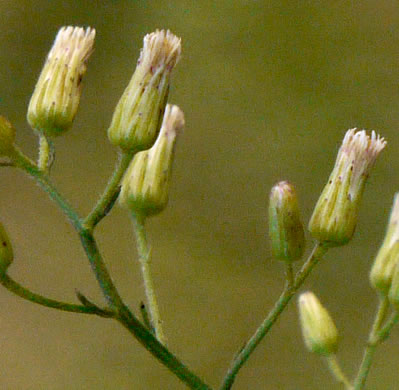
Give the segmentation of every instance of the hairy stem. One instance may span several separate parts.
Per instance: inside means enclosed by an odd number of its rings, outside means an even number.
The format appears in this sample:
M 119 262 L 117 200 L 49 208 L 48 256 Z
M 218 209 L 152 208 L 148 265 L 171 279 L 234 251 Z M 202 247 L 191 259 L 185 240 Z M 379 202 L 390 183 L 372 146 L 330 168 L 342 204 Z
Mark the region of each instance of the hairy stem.
M 240 352 L 236 356 L 233 360 L 220 388 L 220 390 L 227 390 L 231 388 L 238 372 L 262 340 L 270 330 L 297 291 L 301 286 L 309 274 L 327 250 L 327 248 L 320 244 L 316 244 L 311 254 L 308 259 L 297 274 L 294 283 L 292 287 L 290 287 L 288 281 L 283 291 L 273 308 L 251 338 Z
M 151 269 L 151 256 L 147 241 L 145 227 L 145 217 L 131 213 L 137 244 L 137 248 L 138 250 L 145 290 L 151 322 L 151 323 L 155 330 L 155 335 L 162 344 L 165 344 L 165 337 L 160 316 L 159 308 L 155 292 Z

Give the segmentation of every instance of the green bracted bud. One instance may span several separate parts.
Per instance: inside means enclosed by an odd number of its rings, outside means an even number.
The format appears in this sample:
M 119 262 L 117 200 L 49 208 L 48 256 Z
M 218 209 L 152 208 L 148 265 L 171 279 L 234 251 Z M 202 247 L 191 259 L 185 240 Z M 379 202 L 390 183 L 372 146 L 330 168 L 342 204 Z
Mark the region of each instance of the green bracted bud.
M 373 131 L 369 137 L 364 130 L 357 132 L 352 129 L 347 131 L 337 157 L 334 168 L 326 185 L 316 205 L 309 224 L 309 229 L 314 238 L 325 245 L 334 246 L 341 246 L 349 242 L 355 232 L 358 210 L 365 183 L 378 155 L 386 145 L 386 141 Z
M 5 230 L 2 224 L 0 222 L 0 273 L 5 273 L 7 269 L 12 262 L 13 260 L 13 251 L 11 243 Z
M 399 262 L 399 193 L 395 194 L 395 195 L 388 226 L 385 238 L 380 248 L 376 257 L 370 273 L 370 281 L 373 288 L 386 295 L 391 286 L 392 277 L 396 266 Z
M 60 28 L 39 78 L 29 104 L 27 118 L 29 123 L 33 129 L 52 137 L 62 134 L 71 126 L 78 108 L 82 89 L 82 78 L 86 71 L 86 63 L 93 50 L 95 30 L 91 28 L 69 27 Z
M 161 126 L 163 114 L 167 100 L 170 76 L 173 69 L 180 57 L 181 49 L 181 41 L 169 31 L 157 31 L 144 37 L 144 43 L 136 69 L 114 112 L 111 124 L 108 130 L 108 136 L 111 143 L 125 151 L 136 151 L 149 149 L 154 144 Z
M 155 143 L 151 149 L 140 152 L 136 154 L 127 171 L 122 181 L 121 190 L 119 200 L 121 205 L 126 207 L 134 213 L 146 217 L 160 213 L 167 205 L 169 193 L 169 188 L 176 136 L 183 130 L 184 124 L 184 116 L 182 111 L 176 106 L 167 104 L 161 130 Z
M 4 116 L 0 116 L 0 156 L 10 156 L 15 150 L 14 141 L 15 143 L 16 133 L 15 129 L 12 125 Z
M 306 346 L 310 351 L 323 356 L 328 356 L 336 353 L 338 346 L 338 331 L 333 321 L 328 312 L 321 304 L 317 297 L 311 292 L 305 292 L 300 295 L 298 301 L 300 320 L 304 341 Z
M 305 242 L 303 226 L 301 222 L 297 198 L 294 188 L 288 181 L 282 181 L 273 187 L 270 194 L 269 207 L 269 231 L 272 247 L 273 256 L 278 259 L 290 262 L 301 259 L 305 246 Z

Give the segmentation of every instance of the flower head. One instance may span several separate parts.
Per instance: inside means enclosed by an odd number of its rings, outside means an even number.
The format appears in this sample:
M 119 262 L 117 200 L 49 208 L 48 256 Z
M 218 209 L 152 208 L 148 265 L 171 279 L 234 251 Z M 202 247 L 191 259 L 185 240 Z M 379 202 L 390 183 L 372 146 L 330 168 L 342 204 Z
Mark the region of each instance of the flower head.
M 316 296 L 311 292 L 305 292 L 299 296 L 298 303 L 302 332 L 305 344 L 310 351 L 324 356 L 328 356 L 336 353 L 338 346 L 338 332 L 334 323 L 327 310 L 322 305 Z
M 378 155 L 386 145 L 386 141 L 373 131 L 369 137 L 364 130 L 356 132 L 356 129 L 349 129 L 346 134 L 339 150 L 334 168 L 326 185 L 316 205 L 309 224 L 309 230 L 317 240 L 328 245 L 337 246 L 346 244 L 352 237 L 356 226 L 358 210 L 365 183 Z
M 71 126 L 79 105 L 82 87 L 82 78 L 86 71 L 86 64 L 88 59 L 92 53 L 95 35 L 95 30 L 90 27 L 86 29 L 78 27 L 67 26 L 60 29 L 57 35 L 52 48 L 49 53 L 29 104 L 27 118 L 32 128 L 52 137 L 61 134 Z
M 302 257 L 305 245 L 304 232 L 300 217 L 299 209 L 296 195 L 294 187 L 288 181 L 281 181 L 272 188 L 270 195 L 269 208 L 269 234 L 271 239 L 273 256 L 280 260 L 290 261 L 298 260 Z
M 180 59 L 181 47 L 181 40 L 169 31 L 158 30 L 144 37 L 144 43 L 136 69 L 129 84 L 120 99 L 114 112 L 110 128 L 108 130 L 108 136 L 112 144 L 120 147 L 126 151 L 146 150 L 152 146 L 156 139 L 160 128 L 169 90 L 169 83 L 171 71 Z
M 137 153 L 129 167 L 122 182 L 120 198 L 120 203 L 130 209 L 132 212 L 146 216 L 154 215 L 162 211 L 167 205 L 169 193 L 169 187 L 176 137 L 182 130 L 184 126 L 184 115 L 178 106 L 167 104 L 162 127 L 155 143 L 151 149 Z
M 394 201 L 385 238 L 378 252 L 370 273 L 370 280 L 371 284 L 376 290 L 381 292 L 384 294 L 388 293 L 396 265 L 399 264 L 399 192 L 394 196 Z

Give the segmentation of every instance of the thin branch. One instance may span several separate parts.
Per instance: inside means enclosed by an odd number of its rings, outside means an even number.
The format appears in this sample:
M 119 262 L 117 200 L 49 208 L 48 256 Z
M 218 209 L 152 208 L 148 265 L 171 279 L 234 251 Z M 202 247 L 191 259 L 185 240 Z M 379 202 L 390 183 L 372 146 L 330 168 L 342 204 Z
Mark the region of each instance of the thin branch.
M 353 390 L 352 384 L 350 382 L 346 376 L 343 372 L 339 363 L 337 359 L 336 355 L 332 355 L 328 357 L 327 356 L 326 361 L 329 369 L 331 373 L 338 383 L 339 383 L 345 386 L 346 390 Z
M 141 267 L 145 290 L 151 322 L 154 327 L 156 336 L 161 343 L 165 345 L 165 336 L 163 330 L 160 314 L 151 271 L 151 257 L 150 250 L 147 243 L 146 233 L 144 224 L 145 218 L 141 216 L 132 213 L 132 218 L 139 256 L 139 260 Z
M 283 291 L 273 308 L 248 342 L 238 355 L 233 360 L 220 388 L 220 390 L 230 390 L 237 374 L 240 369 L 249 358 L 252 353 L 263 339 L 268 333 L 281 314 L 287 306 L 290 301 L 315 266 L 328 249 L 324 245 L 316 244 L 310 256 L 296 276 L 294 284 L 290 289 L 288 281 Z
M 131 152 L 125 152 L 120 154 L 118 163 L 102 195 L 93 209 L 85 219 L 83 223 L 86 228 L 91 232 L 97 224 L 109 213 L 118 196 L 119 192 L 119 184 L 121 180 L 123 175 L 128 167 L 130 162 L 135 154 Z
M 60 310 L 64 311 L 87 314 L 94 314 L 103 317 L 109 318 L 114 317 L 115 313 L 112 311 L 107 309 L 103 309 L 93 304 L 89 306 L 68 303 L 48 298 L 38 294 L 34 293 L 28 289 L 24 287 L 5 274 L 0 275 L 0 283 L 6 288 L 13 293 L 24 299 L 37 304 L 51 308 Z
M 380 344 L 381 340 L 378 336 L 378 333 L 381 327 L 389 307 L 389 302 L 387 297 L 380 297 L 378 308 L 369 336 L 367 345 L 365 349 L 362 361 L 359 368 L 357 376 L 354 382 L 354 390 L 362 390 L 364 387 L 370 370 L 374 355 L 379 344 Z

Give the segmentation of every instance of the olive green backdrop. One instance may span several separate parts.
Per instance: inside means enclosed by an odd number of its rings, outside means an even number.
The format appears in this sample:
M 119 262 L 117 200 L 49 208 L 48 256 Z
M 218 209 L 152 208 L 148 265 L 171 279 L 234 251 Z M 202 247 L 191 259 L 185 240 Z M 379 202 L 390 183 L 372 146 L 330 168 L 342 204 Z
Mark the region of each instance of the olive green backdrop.
M 341 333 L 340 357 L 346 372 L 352 376 L 357 368 L 377 300 L 368 283 L 369 268 L 382 239 L 394 193 L 399 189 L 399 68 L 399 4 L 390 0 L 348 1 L 258 1 L 254 0 L 198 1 L 85 1 L 1 0 L 0 5 L 0 111 L 18 127 L 17 143 L 33 158 L 37 141 L 25 120 L 27 105 L 46 55 L 59 28 L 64 25 L 89 25 L 97 29 L 96 49 L 89 62 L 80 109 L 72 130 L 56 140 L 57 158 L 53 170 L 53 181 L 83 215 L 89 211 L 101 192 L 115 164 L 117 152 L 107 141 L 106 133 L 115 105 L 133 73 L 144 34 L 165 27 L 182 37 L 183 55 L 173 78 L 170 101 L 181 106 L 186 116 L 186 129 L 179 142 L 168 209 L 148 224 L 153 253 L 155 281 L 169 344 L 172 350 L 211 385 L 218 385 L 234 353 L 253 332 L 276 300 L 284 283 L 283 266 L 271 258 L 267 234 L 267 207 L 269 190 L 277 180 L 287 179 L 296 184 L 305 224 L 331 169 L 340 143 L 347 128 L 355 127 L 378 130 L 390 143 L 377 162 L 365 192 L 355 238 L 344 248 L 331 250 L 305 285 L 316 293 L 331 312 Z M 128 389 L 182 389 L 186 388 L 144 350 L 123 328 L 111 321 L 88 316 L 58 312 L 28 303 L 0 288 L 0 388 L 5 390 Z M 76 235 L 62 214 L 32 181 L 19 172 L 6 168 L 0 170 L 0 218 L 9 231 L 17 255 L 9 274 L 32 289 L 58 299 L 73 300 L 76 288 L 98 302 L 103 301 Z M 296 307 L 293 303 L 239 374 L 235 389 L 317 390 L 338 388 L 319 359 L 305 351 L 298 326 Z M 117 206 L 97 228 L 96 235 L 120 292 L 135 310 L 144 294 L 130 224 L 125 212 Z M 381 347 L 370 375 L 369 389 L 398 389 L 399 339 L 396 328 L 389 343 Z

